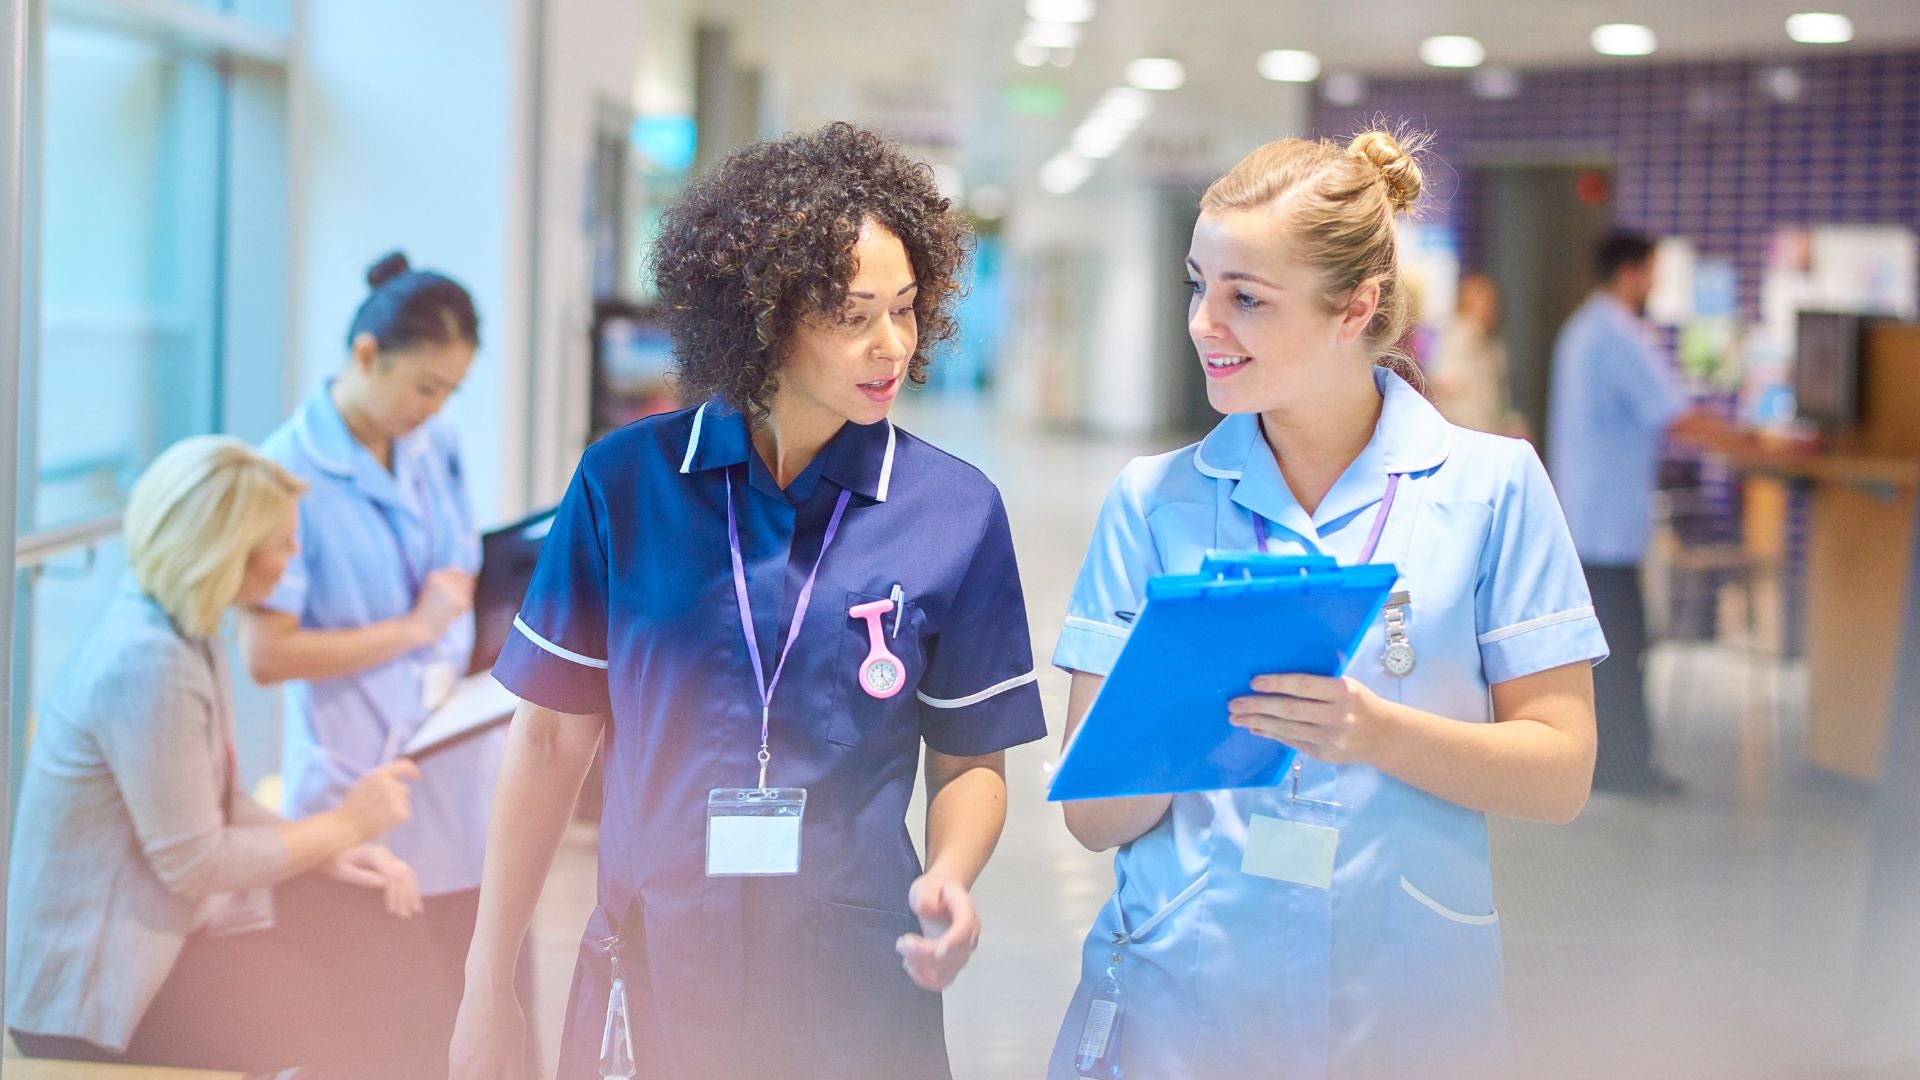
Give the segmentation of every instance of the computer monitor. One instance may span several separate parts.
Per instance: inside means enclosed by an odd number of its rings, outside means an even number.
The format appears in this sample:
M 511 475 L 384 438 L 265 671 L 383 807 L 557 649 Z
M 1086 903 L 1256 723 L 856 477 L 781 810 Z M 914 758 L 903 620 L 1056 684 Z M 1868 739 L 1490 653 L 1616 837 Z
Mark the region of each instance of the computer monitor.
M 1834 432 L 1858 425 L 1860 418 L 1862 316 L 1853 313 L 1805 311 L 1798 313 L 1793 381 L 1797 416 L 1814 422 L 1824 432 Z
M 474 591 L 475 639 L 467 674 L 490 671 L 503 648 L 527 592 L 545 540 L 552 526 L 556 508 L 549 508 L 507 526 L 488 532 L 482 536 L 482 563 Z

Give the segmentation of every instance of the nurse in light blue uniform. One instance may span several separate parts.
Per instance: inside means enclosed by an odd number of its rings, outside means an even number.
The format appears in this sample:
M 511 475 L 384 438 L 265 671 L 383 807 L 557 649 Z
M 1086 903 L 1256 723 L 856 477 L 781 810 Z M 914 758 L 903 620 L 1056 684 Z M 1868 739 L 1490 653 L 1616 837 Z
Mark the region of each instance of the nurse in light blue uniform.
M 311 485 L 300 511 L 299 552 L 273 595 L 245 621 L 244 645 L 249 666 L 257 681 L 289 683 L 283 762 L 283 812 L 300 816 L 331 808 L 362 774 L 388 760 L 465 670 L 475 637 L 470 604 L 480 548 L 453 431 L 434 417 L 471 365 L 478 339 L 476 314 L 466 290 L 443 275 L 412 270 L 397 252 L 369 271 L 370 292 L 347 335 L 351 356 L 345 370 L 308 394 L 294 414 L 266 440 L 262 450 Z M 412 819 L 387 835 L 389 846 L 417 869 L 428 921 L 456 986 L 475 911 L 492 789 L 506 737 L 498 730 L 459 743 L 422 760 Z
M 1594 753 L 1590 665 L 1606 653 L 1565 524 L 1542 466 L 1527 443 L 1449 426 L 1424 396 L 1387 365 L 1408 319 L 1394 252 L 1394 217 L 1418 196 L 1418 166 L 1392 136 L 1370 131 L 1349 146 L 1289 139 L 1258 149 L 1206 193 L 1188 264 L 1195 290 L 1189 325 L 1222 423 L 1199 444 L 1130 463 L 1106 497 L 1054 659 L 1074 676 L 1068 730 L 1081 719 L 1124 644 L 1151 575 L 1194 573 L 1208 549 L 1332 555 L 1345 564 L 1388 561 L 1401 569 L 1393 603 L 1370 630 L 1344 680 L 1279 673 L 1262 677 L 1220 718 L 1301 750 L 1296 770 L 1279 787 L 1066 804 L 1069 828 L 1091 849 L 1116 848 L 1117 890 L 1097 915 L 1048 1076 L 1130 1077 L 1420 1078 L 1499 1075 L 1508 1064 L 1499 925 L 1484 814 L 1570 821 L 1588 795 Z M 1103 1023 L 1116 996 L 1118 1022 Z

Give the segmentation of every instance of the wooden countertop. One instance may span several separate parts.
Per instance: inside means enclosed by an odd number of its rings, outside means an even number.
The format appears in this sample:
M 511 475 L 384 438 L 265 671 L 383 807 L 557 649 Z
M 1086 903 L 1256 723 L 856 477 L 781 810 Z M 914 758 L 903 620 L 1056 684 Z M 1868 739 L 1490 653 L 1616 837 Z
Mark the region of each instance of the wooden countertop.
M 1708 455 L 1738 470 L 1788 479 L 1836 483 L 1859 487 L 1905 489 L 1920 485 L 1920 458 L 1864 455 L 1823 450 L 1755 438 L 1737 441 L 1717 440 L 1700 447 Z

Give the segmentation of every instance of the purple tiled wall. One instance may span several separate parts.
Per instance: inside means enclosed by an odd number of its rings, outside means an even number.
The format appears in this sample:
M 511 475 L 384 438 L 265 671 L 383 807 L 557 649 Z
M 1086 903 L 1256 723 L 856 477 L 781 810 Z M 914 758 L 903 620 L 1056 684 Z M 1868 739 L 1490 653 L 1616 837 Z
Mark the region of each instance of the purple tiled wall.
M 1449 221 L 1458 228 L 1466 261 L 1475 266 L 1481 253 L 1471 180 L 1474 164 L 1494 159 L 1611 160 L 1616 168 L 1614 203 L 1617 224 L 1657 235 L 1683 235 L 1693 240 L 1703 255 L 1735 258 L 1743 311 L 1754 318 L 1769 237 L 1780 226 L 1840 223 L 1897 223 L 1920 229 L 1920 50 L 1874 54 L 1808 53 L 1772 60 L 1614 64 L 1586 69 L 1521 73 L 1519 95 L 1502 101 L 1476 98 L 1465 75 L 1373 81 L 1364 100 L 1352 107 L 1318 104 L 1313 125 L 1323 135 L 1344 136 L 1382 116 L 1433 132 L 1439 162 L 1429 170 L 1428 220 Z
M 1467 268 L 1484 265 L 1484 196 L 1471 183 L 1476 164 L 1517 160 L 1611 163 L 1616 173 L 1612 198 L 1616 224 L 1658 236 L 1686 236 L 1703 256 L 1734 258 L 1743 317 L 1756 319 L 1770 236 L 1780 227 L 1839 223 L 1902 224 L 1920 231 L 1920 51 L 1808 54 L 1762 60 L 1660 63 L 1623 62 L 1584 69 L 1521 73 L 1519 94 L 1499 101 L 1476 97 L 1465 74 L 1373 81 L 1364 100 L 1350 107 L 1319 103 L 1313 119 L 1317 132 L 1337 138 L 1374 123 L 1405 124 L 1433 133 L 1437 162 L 1429 162 L 1425 219 L 1454 226 Z M 1798 498 L 1788 526 L 1786 653 L 1798 654 L 1807 518 L 1804 496 Z M 1728 531 L 1737 519 L 1737 482 L 1725 470 L 1695 460 L 1696 484 Z M 1724 412 L 1730 400 L 1707 403 Z

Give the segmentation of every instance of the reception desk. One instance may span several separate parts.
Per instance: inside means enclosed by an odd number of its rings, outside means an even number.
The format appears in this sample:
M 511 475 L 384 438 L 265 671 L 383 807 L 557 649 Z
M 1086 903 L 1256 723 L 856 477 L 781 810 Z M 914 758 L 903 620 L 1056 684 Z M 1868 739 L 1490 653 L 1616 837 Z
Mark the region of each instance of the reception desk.
M 1788 488 L 1805 490 L 1811 501 L 1805 574 L 1804 643 L 1809 679 L 1809 716 L 1805 753 L 1812 765 L 1866 781 L 1879 779 L 1896 664 L 1901 662 L 1902 627 L 1920 462 L 1920 324 L 1870 325 L 1862 345 L 1862 413 L 1857 428 L 1836 434 L 1817 452 L 1770 448 L 1763 443 L 1737 448 L 1716 447 L 1715 453 L 1746 474 L 1746 544 L 1771 557 L 1783 547 Z

